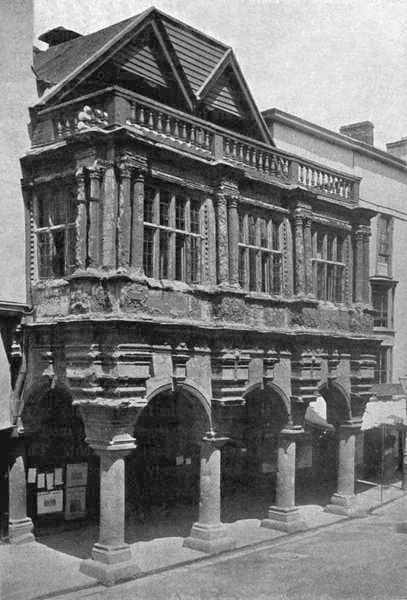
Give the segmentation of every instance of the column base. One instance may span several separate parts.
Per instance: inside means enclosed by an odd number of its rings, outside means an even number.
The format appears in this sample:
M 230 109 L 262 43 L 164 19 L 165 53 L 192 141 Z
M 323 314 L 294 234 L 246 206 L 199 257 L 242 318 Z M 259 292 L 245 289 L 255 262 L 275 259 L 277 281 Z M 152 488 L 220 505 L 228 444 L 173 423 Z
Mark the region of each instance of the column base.
M 19 544 L 31 542 L 36 541 L 33 532 L 33 524 L 32 519 L 28 517 L 20 520 L 10 520 L 9 522 L 8 539 L 10 544 Z
M 105 586 L 110 586 L 120 581 L 132 579 L 141 573 L 141 569 L 133 562 L 130 547 L 126 544 L 114 547 L 104 545 L 96 543 L 92 550 L 92 559 L 83 560 L 80 566 L 80 571 L 84 574 L 95 579 Z
M 228 536 L 226 527 L 222 524 L 214 525 L 209 525 L 198 523 L 193 524 L 190 536 L 184 540 L 183 546 L 206 553 L 218 553 L 235 548 L 236 542 Z
M 261 525 L 263 527 L 274 529 L 290 533 L 306 530 L 308 527 L 299 510 L 298 507 L 293 507 L 287 508 L 275 506 L 271 506 L 268 511 L 268 517 L 262 520 Z
M 334 493 L 330 500 L 330 504 L 327 505 L 324 510 L 331 513 L 346 516 L 361 517 L 366 516 L 366 512 L 357 506 L 356 501 L 356 495 L 349 495 Z

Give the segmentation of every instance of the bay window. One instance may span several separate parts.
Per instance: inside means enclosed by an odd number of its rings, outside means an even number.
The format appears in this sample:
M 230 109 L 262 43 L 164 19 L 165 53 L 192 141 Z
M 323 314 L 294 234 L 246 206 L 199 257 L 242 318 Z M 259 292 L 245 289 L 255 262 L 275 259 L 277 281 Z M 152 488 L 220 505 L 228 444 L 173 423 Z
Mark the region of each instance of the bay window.
M 143 257 L 144 271 L 147 276 L 159 279 L 171 279 L 193 283 L 199 283 L 201 276 L 201 244 L 202 240 L 201 227 L 201 205 L 200 201 L 181 192 L 168 190 L 163 187 L 155 186 L 146 186 L 144 202 L 144 248 Z
M 239 282 L 241 287 L 248 290 L 273 294 L 280 294 L 282 285 L 282 257 L 280 237 L 281 220 L 276 217 L 267 216 L 241 211 L 239 215 Z
M 34 219 L 35 233 L 37 240 L 38 276 L 42 279 L 63 277 L 70 274 L 73 270 L 75 265 L 75 253 L 76 233 L 75 229 L 76 211 L 76 201 L 73 187 L 44 187 L 38 190 L 34 210 Z
M 345 271 L 346 267 L 344 253 L 344 238 L 342 234 L 325 228 L 314 225 L 312 232 L 312 255 L 313 281 L 314 293 L 317 299 L 332 302 L 344 302 Z

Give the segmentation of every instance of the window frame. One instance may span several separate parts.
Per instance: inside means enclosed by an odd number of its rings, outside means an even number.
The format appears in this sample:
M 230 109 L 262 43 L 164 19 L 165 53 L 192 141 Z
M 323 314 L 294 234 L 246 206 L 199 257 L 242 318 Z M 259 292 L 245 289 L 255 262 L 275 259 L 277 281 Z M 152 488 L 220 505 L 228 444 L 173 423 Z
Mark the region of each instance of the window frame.
M 374 372 L 374 381 L 376 384 L 391 383 L 392 381 L 393 355 L 393 346 L 384 346 L 384 345 L 379 348 L 378 353 L 376 359 L 376 364 Z
M 70 275 L 75 270 L 77 208 L 75 184 L 72 182 L 61 185 L 55 184 L 42 184 L 36 188 L 33 205 L 33 235 L 35 239 L 35 264 L 37 279 L 41 281 L 53 279 L 63 279 Z M 53 222 L 58 204 L 64 205 L 65 218 L 60 222 Z M 48 256 L 47 260 L 43 260 L 43 255 L 41 251 L 41 236 L 48 241 L 44 246 L 48 246 L 47 252 Z M 57 248 L 56 236 L 62 232 L 64 236 L 63 250 Z M 56 268 L 58 257 L 63 260 L 63 268 Z M 46 207 L 45 212 L 40 208 L 43 201 Z M 50 211 L 51 203 L 54 203 L 54 212 Z M 45 214 L 46 224 L 40 223 Z
M 239 284 L 241 288 L 249 292 L 254 292 L 281 296 L 283 288 L 283 262 L 282 237 L 283 217 L 271 211 L 268 213 L 239 206 L 238 259 Z
M 346 276 L 348 267 L 346 259 L 346 248 L 347 238 L 346 233 L 336 229 L 313 222 L 311 231 L 312 249 L 312 273 L 313 293 L 317 300 L 324 302 L 330 302 L 336 304 L 343 304 L 346 300 L 346 292 L 345 288 Z M 341 250 L 338 258 L 339 240 Z
M 393 234 L 394 220 L 391 215 L 380 213 L 377 218 L 377 232 L 376 255 L 376 274 L 382 276 L 391 277 L 392 273 Z M 383 242 L 383 236 L 384 232 L 381 230 L 386 222 L 386 231 L 387 239 Z M 384 253 L 383 248 L 386 244 L 387 249 Z M 380 260 L 381 256 L 385 260 Z
M 152 181 L 146 184 L 144 192 L 144 214 L 143 223 L 144 233 L 143 256 L 143 268 L 146 276 L 159 280 L 167 280 L 180 281 L 192 285 L 202 283 L 202 249 L 204 237 L 203 233 L 203 201 L 201 197 L 186 190 Z M 149 194 L 151 194 L 151 209 L 147 213 L 151 220 L 146 219 L 146 209 Z M 179 207 L 183 203 L 183 217 L 180 216 Z M 166 219 L 163 218 L 165 204 L 166 206 Z M 147 243 L 148 239 L 149 250 L 147 254 Z M 167 202 L 162 201 L 166 196 Z M 147 263 L 146 256 L 150 257 Z

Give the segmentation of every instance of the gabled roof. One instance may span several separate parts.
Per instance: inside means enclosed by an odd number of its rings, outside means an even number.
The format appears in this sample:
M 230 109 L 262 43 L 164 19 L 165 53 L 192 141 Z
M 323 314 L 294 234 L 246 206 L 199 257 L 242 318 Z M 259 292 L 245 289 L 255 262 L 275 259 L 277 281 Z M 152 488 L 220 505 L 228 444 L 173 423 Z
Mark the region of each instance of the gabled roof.
M 260 138 L 267 143 L 273 143 L 267 126 L 254 101 L 231 49 L 222 43 L 152 7 L 140 14 L 98 31 L 52 47 L 35 55 L 33 69 L 37 79 L 46 84 L 48 88 L 37 104 L 44 105 L 50 102 L 61 102 L 64 97 L 105 63 L 148 27 L 152 28 L 154 35 L 185 100 L 186 105 L 190 110 L 210 97 L 215 98 L 216 94 L 227 95 L 225 107 L 233 105 L 233 93 L 224 85 L 225 91 L 215 89 L 227 69 L 233 74 L 238 97 L 242 98 L 250 118 L 256 125 Z

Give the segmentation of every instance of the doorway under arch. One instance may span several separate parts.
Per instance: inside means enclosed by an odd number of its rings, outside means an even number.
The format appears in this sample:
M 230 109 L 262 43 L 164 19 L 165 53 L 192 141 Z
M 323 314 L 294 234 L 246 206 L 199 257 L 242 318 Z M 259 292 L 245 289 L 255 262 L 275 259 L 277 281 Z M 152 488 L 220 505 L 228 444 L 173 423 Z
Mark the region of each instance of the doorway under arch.
M 99 513 L 99 459 L 85 441 L 84 426 L 78 410 L 72 403 L 72 398 L 69 388 L 61 384 L 40 383 L 32 387 L 26 395 L 22 416 L 25 443 L 27 478 L 27 514 L 33 519 L 35 535 L 45 535 L 55 531 L 75 528 L 97 518 Z
M 351 411 L 350 400 L 344 389 L 336 383 L 323 384 L 319 389 L 320 396 L 315 401 L 310 403 L 305 414 L 305 431 L 311 445 L 312 467 L 311 472 L 298 473 L 298 491 L 301 502 L 305 504 L 311 503 L 326 505 L 337 488 L 339 425 L 351 419 Z
M 134 432 L 137 447 L 127 459 L 126 476 L 126 497 L 128 518 L 134 523 L 135 527 L 128 527 L 129 536 L 133 537 L 132 530 L 137 539 L 146 539 L 171 535 L 188 535 L 192 524 L 197 518 L 199 501 L 200 455 L 201 441 L 204 435 L 211 428 L 209 414 L 199 397 L 188 389 L 180 387 L 173 391 L 169 389 L 161 391 L 152 397 L 137 419 Z
M 259 518 L 273 502 L 276 488 L 277 456 L 280 431 L 289 423 L 290 401 L 277 386 L 268 385 L 263 388 L 258 384 L 248 389 L 244 397 L 245 401 L 228 429 L 230 440 L 222 450 L 222 483 L 223 505 L 223 521 L 228 522 L 243 518 Z

